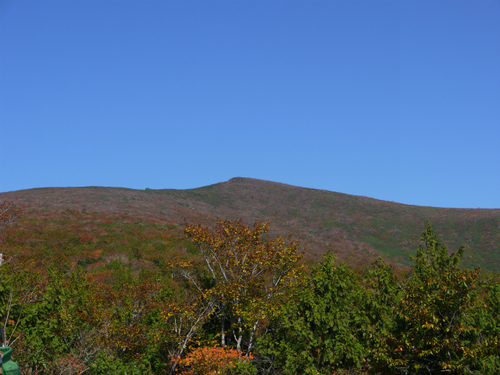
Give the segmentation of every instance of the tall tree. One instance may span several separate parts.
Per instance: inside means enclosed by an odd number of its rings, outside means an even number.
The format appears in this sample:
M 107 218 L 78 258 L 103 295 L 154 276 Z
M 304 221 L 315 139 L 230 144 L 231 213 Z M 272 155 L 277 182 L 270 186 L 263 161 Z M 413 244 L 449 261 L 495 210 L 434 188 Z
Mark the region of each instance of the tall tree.
M 435 233 L 430 222 L 426 224 L 417 253 L 412 259 L 415 263 L 410 278 L 406 284 L 404 294 L 395 311 L 395 328 L 393 334 L 387 337 L 388 350 L 384 359 L 383 372 L 403 374 L 439 374 L 444 373 L 455 374 L 470 373 L 477 364 L 476 354 L 479 348 L 480 329 L 474 321 L 480 307 L 477 287 L 479 270 L 470 271 L 458 268 L 465 249 L 461 248 L 455 253 L 450 254 Z
M 361 369 L 365 363 L 368 352 L 365 342 L 364 333 L 368 331 L 369 321 L 363 312 L 366 296 L 361 284 L 352 270 L 343 263 L 335 264 L 335 259 L 328 254 L 324 261 L 315 268 L 299 293 L 297 300 L 292 300 L 285 308 L 284 314 L 280 318 L 277 324 L 278 328 L 262 342 L 262 351 L 267 356 L 273 358 L 273 366 L 279 368 L 282 374 L 330 374 L 341 369 Z
M 248 352 L 252 351 L 259 322 L 271 316 L 276 308 L 275 301 L 283 296 L 284 292 L 294 281 L 299 269 L 298 262 L 301 257 L 298 253 L 298 242 L 283 237 L 264 239 L 264 235 L 269 231 L 269 223 L 256 221 L 251 228 L 241 221 L 218 220 L 214 230 L 198 225 L 186 224 L 186 234 L 197 246 L 203 258 L 205 266 L 205 278 L 196 275 L 192 272 L 186 271 L 185 276 L 191 280 L 206 299 L 212 299 L 216 304 L 216 312 L 220 325 L 220 341 L 223 348 L 233 341 L 237 349 Z

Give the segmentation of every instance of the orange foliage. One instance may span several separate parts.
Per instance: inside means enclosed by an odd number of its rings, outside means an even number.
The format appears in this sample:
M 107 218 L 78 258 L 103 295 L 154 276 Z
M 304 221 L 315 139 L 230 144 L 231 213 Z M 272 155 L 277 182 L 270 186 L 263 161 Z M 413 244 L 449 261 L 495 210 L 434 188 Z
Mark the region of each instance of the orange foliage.
M 185 358 L 181 359 L 178 358 L 174 360 L 182 367 L 189 367 L 181 372 L 179 373 L 182 375 L 217 375 L 223 373 L 223 371 L 235 367 L 238 363 L 248 361 L 254 358 L 252 355 L 243 356 L 242 351 L 235 349 L 227 349 L 214 346 L 215 347 L 203 347 L 195 349 Z

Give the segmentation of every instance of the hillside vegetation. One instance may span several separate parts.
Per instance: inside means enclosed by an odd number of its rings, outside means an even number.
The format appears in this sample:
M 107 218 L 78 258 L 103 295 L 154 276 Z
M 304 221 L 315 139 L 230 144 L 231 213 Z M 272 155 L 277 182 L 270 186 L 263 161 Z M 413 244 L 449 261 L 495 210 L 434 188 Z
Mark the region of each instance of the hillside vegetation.
M 2 251 L 0 291 L 0 345 L 12 347 L 23 374 L 155 374 L 159 375 L 356 374 L 498 374 L 500 370 L 500 286 L 497 267 L 490 263 L 487 272 L 464 265 L 497 260 L 498 210 L 454 210 L 406 206 L 382 201 L 255 180 L 234 179 L 227 182 L 192 190 L 137 190 L 106 188 L 33 189 L 0 195 L 0 244 Z M 447 230 L 450 246 L 436 233 L 435 226 Z M 484 250 L 473 250 L 474 243 L 483 244 Z M 453 246 L 462 238 L 467 247 Z
M 48 188 L 27 190 L 0 194 L 0 200 L 12 200 L 25 207 L 25 221 L 36 221 L 39 227 L 48 225 L 77 233 L 85 229 L 84 221 L 89 229 L 101 221 L 110 220 L 119 223 L 141 222 L 141 226 L 172 225 L 178 229 L 169 234 L 175 237 L 182 233 L 182 223 L 187 220 L 208 225 L 217 218 L 242 219 L 248 223 L 260 220 L 273 222 L 271 235 L 292 234 L 301 241 L 307 258 L 316 261 L 320 260 L 325 252 L 334 251 L 338 258 L 354 266 L 368 264 L 380 255 L 386 259 L 402 265 L 409 265 L 409 258 L 418 242 L 425 220 L 431 221 L 445 243 L 452 249 L 464 245 L 468 250 L 464 258 L 464 266 L 474 268 L 478 267 L 494 272 L 500 270 L 500 209 L 458 209 L 412 206 L 333 192 L 298 187 L 266 181 L 244 178 L 234 178 L 229 181 L 195 189 L 179 190 L 136 190 L 117 188 L 89 187 L 83 188 Z M 29 223 L 25 223 L 24 228 L 29 232 Z

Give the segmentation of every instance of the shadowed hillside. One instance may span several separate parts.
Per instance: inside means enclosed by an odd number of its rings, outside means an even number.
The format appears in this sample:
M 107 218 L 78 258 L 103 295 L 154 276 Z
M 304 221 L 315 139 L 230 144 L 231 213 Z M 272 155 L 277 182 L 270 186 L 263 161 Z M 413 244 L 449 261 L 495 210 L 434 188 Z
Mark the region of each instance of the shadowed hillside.
M 327 191 L 299 187 L 278 183 L 246 178 L 234 178 L 229 181 L 195 189 L 179 190 L 168 189 L 158 190 L 136 190 L 120 188 L 89 187 L 81 188 L 46 188 L 18 191 L 0 194 L 0 200 L 11 200 L 25 207 L 25 215 L 34 218 L 55 218 L 70 214 L 75 218 L 92 222 L 91 216 L 100 215 L 117 220 L 165 224 L 177 228 L 172 235 L 181 237 L 183 221 L 212 225 L 215 217 L 235 219 L 242 218 L 249 224 L 257 219 L 271 221 L 271 234 L 291 234 L 301 242 L 310 260 L 317 260 L 327 251 L 332 250 L 342 259 L 353 265 L 361 265 L 371 261 L 379 254 L 401 264 L 408 264 L 409 256 L 416 251 L 425 220 L 430 220 L 450 251 L 455 251 L 462 245 L 466 245 L 465 267 L 482 267 L 487 270 L 500 271 L 500 209 L 455 209 L 413 206 Z

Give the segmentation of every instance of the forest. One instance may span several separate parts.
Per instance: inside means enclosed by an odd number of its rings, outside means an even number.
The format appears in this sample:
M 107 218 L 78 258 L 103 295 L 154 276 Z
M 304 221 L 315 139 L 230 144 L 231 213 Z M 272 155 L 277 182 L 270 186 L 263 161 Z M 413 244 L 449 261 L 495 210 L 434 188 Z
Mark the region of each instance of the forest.
M 338 260 L 334 252 L 328 252 L 319 263 L 304 259 L 301 244 L 292 236 L 272 236 L 269 222 L 217 219 L 211 227 L 187 221 L 181 226 L 142 222 L 128 218 L 107 217 L 89 213 L 39 217 L 27 216 L 11 201 L 0 204 L 0 246 L 2 253 L 0 288 L 0 324 L 3 331 L 2 345 L 13 348 L 12 359 L 17 362 L 23 374 L 176 374 L 184 375 L 259 374 L 500 374 L 500 286 L 498 274 L 462 267 L 465 248 L 449 251 L 429 221 L 422 223 L 420 243 L 416 243 L 410 267 L 399 267 L 381 258 L 366 267 L 352 267 Z

